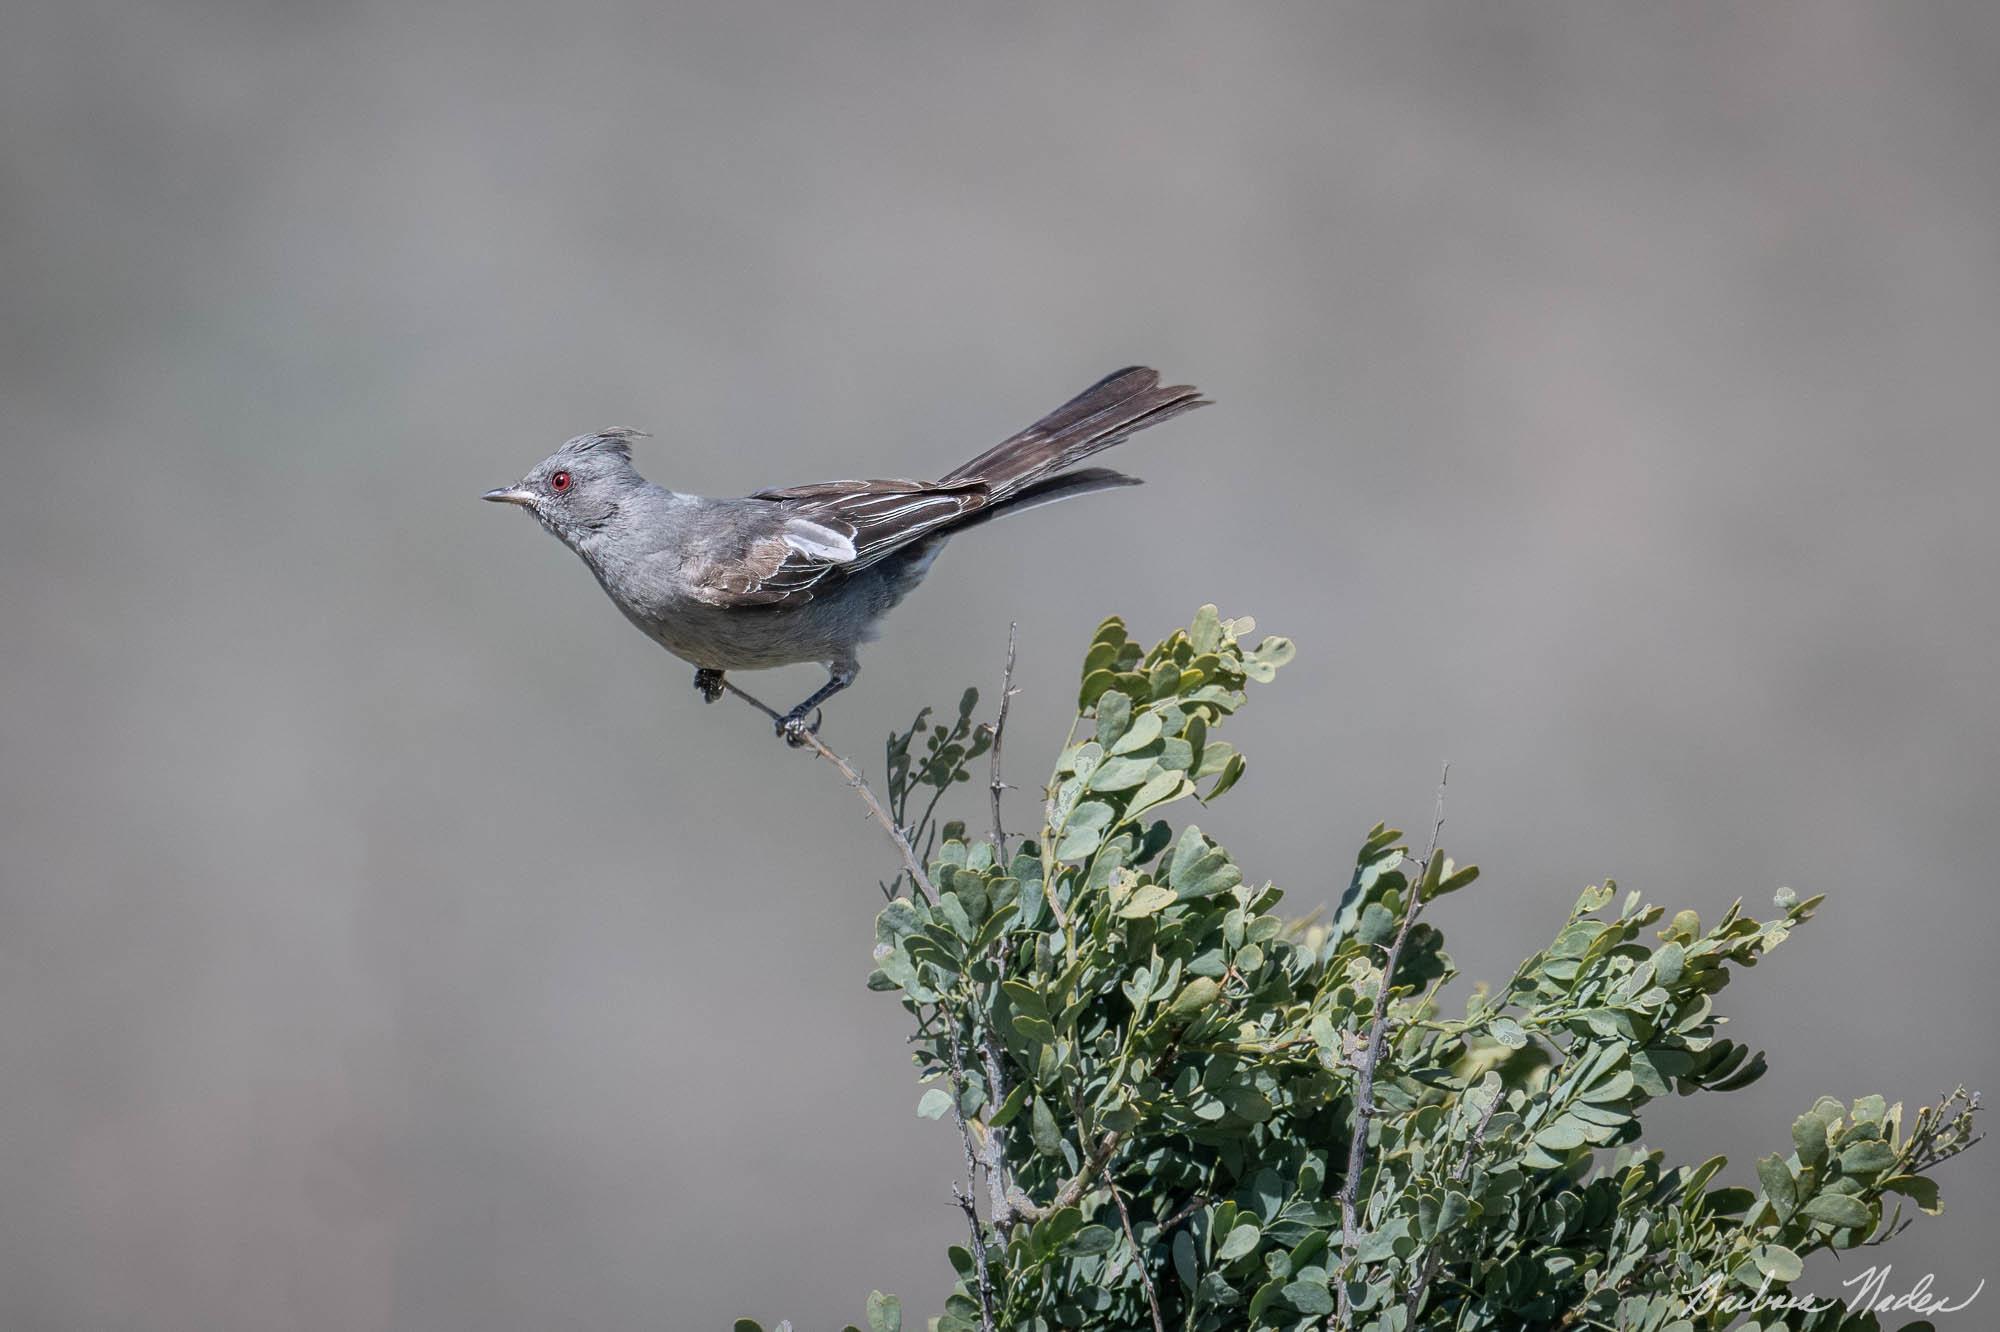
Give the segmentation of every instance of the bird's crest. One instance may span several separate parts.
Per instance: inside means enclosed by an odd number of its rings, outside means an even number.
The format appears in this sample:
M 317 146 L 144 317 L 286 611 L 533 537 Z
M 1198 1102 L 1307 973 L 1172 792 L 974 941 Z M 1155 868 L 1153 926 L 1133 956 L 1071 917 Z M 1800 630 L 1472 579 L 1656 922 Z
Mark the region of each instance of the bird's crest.
M 590 434 L 577 436 L 564 443 L 558 451 L 558 455 L 574 456 L 595 452 L 611 453 L 629 460 L 631 456 L 631 441 L 650 437 L 647 432 L 629 428 L 614 428 Z

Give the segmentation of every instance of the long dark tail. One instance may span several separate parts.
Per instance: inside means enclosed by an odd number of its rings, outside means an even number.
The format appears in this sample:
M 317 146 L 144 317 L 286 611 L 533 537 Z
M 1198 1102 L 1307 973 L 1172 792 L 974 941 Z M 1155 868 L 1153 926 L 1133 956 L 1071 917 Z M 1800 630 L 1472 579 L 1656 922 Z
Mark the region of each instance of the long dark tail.
M 1143 484 L 1141 479 L 1106 468 L 1099 467 L 1081 469 L 1044 478 L 1017 489 L 999 502 L 973 511 L 971 516 L 949 527 L 949 532 L 955 535 L 996 519 L 1097 491 Z
M 1108 376 L 1053 412 L 942 478 L 943 483 L 976 481 L 986 485 L 997 501 L 988 512 L 1026 506 L 1031 498 L 1044 503 L 1107 485 L 1130 484 L 1132 479 L 1109 473 L 1088 485 L 1030 496 L 1025 491 L 1047 483 L 1097 452 L 1121 442 L 1138 431 L 1208 403 L 1192 385 L 1160 386 L 1158 371 L 1133 366 Z

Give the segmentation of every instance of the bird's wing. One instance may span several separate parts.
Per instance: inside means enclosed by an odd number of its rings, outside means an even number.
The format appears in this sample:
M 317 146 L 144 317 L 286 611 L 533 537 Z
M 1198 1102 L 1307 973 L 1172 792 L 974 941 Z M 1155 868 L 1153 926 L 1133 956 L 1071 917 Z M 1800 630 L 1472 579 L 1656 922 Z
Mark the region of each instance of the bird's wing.
M 694 595 L 707 603 L 724 607 L 770 607 L 803 604 L 835 582 L 985 507 L 990 495 L 981 483 L 936 484 L 903 480 L 845 480 L 757 492 L 749 498 L 768 502 L 769 510 L 750 524 L 740 547 L 693 570 Z

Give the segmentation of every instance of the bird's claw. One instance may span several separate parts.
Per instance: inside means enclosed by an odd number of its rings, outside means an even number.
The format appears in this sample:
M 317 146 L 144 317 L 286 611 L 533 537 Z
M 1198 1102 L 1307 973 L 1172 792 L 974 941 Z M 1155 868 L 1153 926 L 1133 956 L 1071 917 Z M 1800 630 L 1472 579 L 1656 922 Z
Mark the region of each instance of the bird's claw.
M 695 675 L 694 684 L 706 703 L 712 704 L 720 700 L 725 692 L 724 673 L 718 670 L 698 669 Z
M 815 712 L 809 722 L 804 711 L 795 710 L 777 721 L 775 734 L 793 748 L 805 747 L 809 737 L 816 734 L 821 721 L 821 714 Z

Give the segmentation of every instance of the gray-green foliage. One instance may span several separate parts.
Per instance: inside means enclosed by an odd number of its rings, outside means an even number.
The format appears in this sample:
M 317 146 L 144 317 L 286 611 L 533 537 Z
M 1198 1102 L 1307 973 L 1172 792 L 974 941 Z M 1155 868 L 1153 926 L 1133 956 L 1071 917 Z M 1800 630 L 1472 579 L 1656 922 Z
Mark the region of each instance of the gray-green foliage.
M 1101 626 L 1085 659 L 1077 722 L 1049 780 L 1040 833 L 1000 860 L 995 843 L 950 824 L 929 866 L 935 901 L 914 884 L 880 911 L 871 987 L 896 993 L 918 1022 L 919 1113 L 959 1127 L 980 1178 L 983 1284 L 969 1242 L 949 1249 L 959 1280 L 936 1329 L 997 1329 L 1119 1329 L 1172 1329 L 1415 1328 L 1717 1328 L 1738 1317 L 1716 1294 L 1782 1293 L 1812 1251 L 1878 1242 L 1903 1224 L 1901 1207 L 1939 1211 L 1931 1168 L 1971 1143 L 1971 1101 L 1959 1096 L 1910 1116 L 1876 1096 L 1816 1102 L 1757 1164 L 1758 1190 L 1716 1184 L 1722 1158 L 1678 1166 L 1638 1145 L 1641 1113 L 1655 1098 L 1739 1089 L 1761 1075 L 1765 1057 L 1719 1035 L 1715 995 L 1812 915 L 1820 900 L 1780 892 L 1768 921 L 1731 908 L 1710 925 L 1595 885 L 1504 986 L 1477 989 L 1455 1017 L 1435 997 L 1456 972 L 1428 912 L 1478 877 L 1438 853 L 1414 859 L 1398 832 L 1378 825 L 1364 841 L 1345 896 L 1328 921 L 1286 919 L 1278 888 L 1254 882 L 1200 828 L 1161 817 L 1178 801 L 1215 799 L 1243 774 L 1243 759 L 1213 732 L 1293 654 L 1282 638 L 1242 645 L 1252 626 L 1203 608 L 1191 626 L 1144 652 L 1115 618 Z M 891 738 L 891 795 L 902 819 L 915 792 L 948 793 L 987 744 L 966 698 L 953 725 Z M 1339 1207 L 1383 964 L 1402 934 L 1391 988 L 1350 1238 Z M 1866 1329 L 1876 1320 L 1834 1311 L 1761 1311 L 1748 1326 Z M 877 1295 L 866 1315 L 872 1332 L 900 1329 L 901 1305 Z

